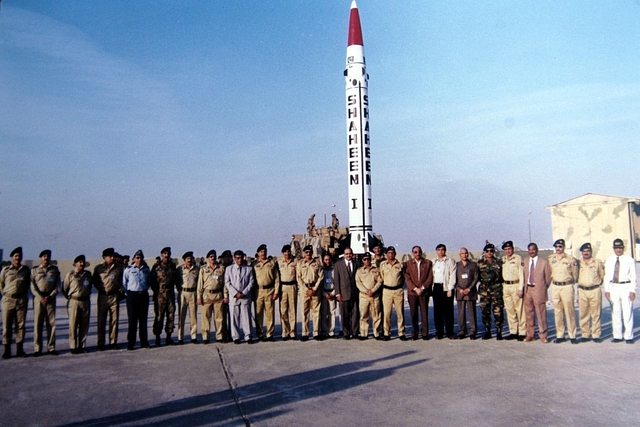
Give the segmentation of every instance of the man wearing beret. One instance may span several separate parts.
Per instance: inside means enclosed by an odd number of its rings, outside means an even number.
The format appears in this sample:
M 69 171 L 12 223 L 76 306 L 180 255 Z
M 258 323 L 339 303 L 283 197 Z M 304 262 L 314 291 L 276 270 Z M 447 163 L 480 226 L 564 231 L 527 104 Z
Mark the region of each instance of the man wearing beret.
M 278 298 L 280 293 L 280 282 L 278 262 L 271 257 L 267 257 L 267 244 L 261 244 L 257 250 L 257 259 L 251 264 L 255 275 L 256 285 L 254 292 L 256 303 L 255 308 L 256 320 L 255 318 L 257 339 L 265 341 L 274 341 L 275 321 L 275 302 Z M 266 337 L 263 327 L 266 316 Z
M 178 281 L 177 285 L 179 302 L 178 344 L 182 345 L 184 342 L 184 330 L 187 312 L 189 312 L 190 322 L 190 336 L 192 344 L 197 344 L 197 302 L 196 293 L 200 268 L 196 265 L 193 253 L 190 251 L 183 254 L 182 258 L 184 262 L 178 269 Z
M 363 265 L 359 267 L 356 273 L 356 285 L 359 292 L 359 303 L 358 307 L 360 312 L 359 340 L 364 340 L 368 339 L 369 320 L 371 317 L 374 338 L 378 340 L 383 338 L 379 336 L 379 324 L 381 323 L 380 302 L 380 295 L 379 291 L 382 285 L 382 280 L 378 269 L 372 265 L 372 258 L 370 253 L 366 252 L 362 258 Z
M 576 283 L 578 276 L 578 271 L 577 260 L 572 256 L 565 252 L 565 243 L 564 239 L 559 239 L 554 242 L 555 253 L 550 256 L 548 260 L 551 269 L 552 287 L 552 300 L 554 308 L 554 314 L 556 330 L 556 336 L 555 343 L 561 343 L 565 341 L 565 316 L 566 318 L 566 327 L 570 340 L 573 345 L 578 343 L 576 336 L 577 333 L 574 302 L 575 298 L 574 284 Z
M 212 316 L 214 321 L 216 340 L 218 342 L 226 342 L 226 335 L 224 324 L 226 303 L 228 303 L 228 290 L 224 287 L 225 271 L 225 266 L 217 262 L 217 255 L 215 250 L 210 250 L 207 254 L 207 260 L 205 265 L 200 268 L 200 272 L 198 277 L 197 296 L 197 304 L 202 306 L 201 321 L 202 336 L 204 345 L 210 343 L 210 332 Z
M 507 340 L 517 339 L 519 341 L 524 341 L 526 334 L 526 320 L 523 306 L 524 264 L 520 255 L 514 254 L 514 246 L 512 241 L 507 241 L 501 246 L 505 254 L 502 258 L 503 298 L 510 334 L 507 338 Z
M 59 269 L 50 263 L 51 257 L 51 250 L 44 250 L 39 255 L 41 264 L 32 268 L 31 275 L 31 289 L 34 296 L 33 304 L 34 306 L 34 357 L 39 357 L 42 353 L 42 333 L 43 327 L 46 321 L 47 341 L 48 354 L 53 355 L 57 355 L 55 348 L 55 332 L 56 328 L 55 323 L 56 297 L 61 285 L 61 279 Z
M 503 311 L 504 307 L 502 281 L 502 263 L 495 258 L 495 246 L 489 242 L 484 248 L 484 257 L 478 263 L 480 279 L 480 283 L 478 287 L 478 294 L 480 298 L 480 304 L 485 332 L 482 338 L 483 340 L 492 338 L 491 329 L 491 315 L 492 312 L 496 328 L 496 340 L 502 340 L 502 329 L 504 320 Z
M 175 289 L 178 279 L 177 267 L 171 259 L 171 247 L 166 247 L 161 250 L 161 260 L 152 266 L 150 277 L 150 286 L 155 294 L 153 296 L 155 317 L 153 327 L 157 347 L 161 346 L 161 334 L 164 326 L 166 334 L 166 346 L 175 344 L 171 337 L 174 327 L 175 303 Z
M 581 341 L 586 343 L 592 338 L 594 342 L 600 343 L 601 326 L 602 291 L 601 286 L 604 279 L 604 266 L 603 262 L 596 258 L 592 257 L 592 247 L 590 243 L 585 243 L 580 248 L 582 257 L 579 261 L 578 290 L 580 327 L 582 336 Z
M 380 240 L 376 239 L 372 247 L 373 256 L 372 254 L 372 263 L 379 271 L 381 263 L 385 260 L 384 248 Z M 378 337 L 383 337 L 384 333 L 384 321 L 381 321 L 378 332 Z M 380 310 L 381 314 L 384 313 L 384 307 L 382 298 L 380 298 Z
M 102 255 L 104 262 L 95 267 L 93 273 L 93 286 L 98 290 L 97 309 L 97 338 L 98 350 L 105 350 L 105 332 L 107 321 L 107 315 L 109 315 L 109 348 L 116 350 L 117 346 L 119 318 L 119 310 L 120 302 L 124 297 L 124 289 L 122 285 L 123 273 L 123 267 L 119 264 L 115 262 L 115 252 L 113 248 L 108 248 L 103 251 Z
M 74 260 L 74 269 L 68 273 L 64 279 L 62 293 L 68 299 L 67 308 L 69 320 L 69 341 L 72 354 L 87 353 L 86 339 L 89 327 L 90 311 L 90 298 L 92 287 L 92 275 L 89 271 L 85 270 L 86 259 L 84 255 L 79 255 Z
M 231 330 L 232 338 L 235 344 L 240 344 L 243 339 L 249 344 L 253 344 L 251 333 L 251 324 L 250 320 L 251 312 L 251 293 L 255 283 L 253 271 L 245 262 L 245 255 L 243 251 L 238 250 L 233 253 L 234 263 L 225 269 L 225 286 L 227 289 L 229 297 L 229 306 L 231 314 Z
M 297 305 L 298 295 L 298 289 L 296 275 L 296 268 L 297 262 L 292 256 L 291 245 L 283 245 L 281 252 L 283 256 L 282 260 L 278 262 L 279 274 L 281 287 L 280 308 L 280 314 L 283 342 L 292 339 L 296 339 Z
M 629 344 L 633 344 L 634 340 L 633 327 L 633 304 L 636 294 L 636 275 L 635 262 L 631 256 L 624 254 L 625 247 L 622 239 L 615 239 L 613 243 L 614 255 L 608 258 L 605 265 L 605 277 L 604 282 L 606 298 L 610 301 L 612 308 L 612 318 L 613 340 L 616 343 L 624 341 Z M 623 333 L 623 324 L 624 326 L 624 336 Z
M 149 283 L 150 270 L 145 261 L 142 250 L 138 250 L 134 255 L 133 260 L 133 264 L 127 266 L 124 272 L 123 281 L 123 286 L 126 292 L 126 303 L 128 319 L 127 350 L 133 350 L 135 345 L 137 332 L 139 329 L 141 348 L 149 348 L 148 337 L 148 329 Z
M 313 319 L 313 331 L 315 339 L 319 337 L 320 325 L 320 288 L 324 280 L 324 276 L 322 264 L 312 257 L 313 249 L 311 245 L 308 245 L 303 248 L 304 258 L 296 265 L 297 279 L 300 292 L 300 297 L 303 317 L 302 324 L 302 342 L 308 341 L 310 333 L 309 325 L 310 311 Z
M 379 270 L 382 281 L 383 319 L 384 340 L 388 342 L 391 338 L 391 324 L 392 310 L 395 305 L 398 332 L 398 336 L 401 341 L 406 341 L 404 314 L 404 266 L 396 257 L 396 251 L 394 246 L 388 246 L 386 253 L 386 260 L 381 263 Z
M 3 341 L 4 347 L 3 359 L 11 358 L 11 345 L 14 321 L 15 322 L 16 340 L 16 356 L 21 357 L 26 357 L 23 347 L 26 314 L 28 302 L 27 299 L 31 278 L 30 269 L 22 264 L 23 254 L 21 246 L 13 250 L 10 254 L 11 260 L 11 264 L 5 267 L 0 274 L 0 291 L 2 295 Z

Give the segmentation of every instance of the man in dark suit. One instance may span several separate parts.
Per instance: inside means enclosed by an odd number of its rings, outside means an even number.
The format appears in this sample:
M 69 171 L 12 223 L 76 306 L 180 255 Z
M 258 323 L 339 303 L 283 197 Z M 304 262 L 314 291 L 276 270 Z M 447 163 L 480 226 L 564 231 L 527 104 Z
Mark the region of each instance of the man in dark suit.
M 538 248 L 536 243 L 530 243 L 528 246 L 529 257 L 526 258 L 524 264 L 524 281 L 526 286 L 524 288 L 524 301 L 526 316 L 526 321 L 527 335 L 524 342 L 530 342 L 534 341 L 535 327 L 534 315 L 537 317 L 538 323 L 539 336 L 542 343 L 547 343 L 547 335 L 548 331 L 546 309 L 547 295 L 547 291 L 551 281 L 551 271 L 547 260 L 538 256 Z
M 359 313 L 358 306 L 359 292 L 356 286 L 355 277 L 356 271 L 359 266 L 357 262 L 354 258 L 353 250 L 350 248 L 346 248 L 343 253 L 344 257 L 337 262 L 334 267 L 334 281 L 336 298 L 341 304 L 342 319 L 344 339 L 348 340 L 356 337 L 359 329 Z
M 423 258 L 421 246 L 415 246 L 411 249 L 413 258 L 406 263 L 405 275 L 412 327 L 412 339 L 417 341 L 419 328 L 418 316 L 420 315 L 422 322 L 420 331 L 422 340 L 427 340 L 429 328 L 428 319 L 428 309 L 429 299 L 433 282 L 433 273 L 432 264 L 430 260 Z
M 462 247 L 459 252 L 461 261 L 456 264 L 456 284 L 455 288 L 458 313 L 458 338 L 461 339 L 465 337 L 467 332 L 466 322 L 468 317 L 469 325 L 468 333 L 471 340 L 475 340 L 477 327 L 476 314 L 477 286 L 479 279 L 479 270 L 478 265 L 474 262 L 469 260 L 469 253 L 467 249 Z

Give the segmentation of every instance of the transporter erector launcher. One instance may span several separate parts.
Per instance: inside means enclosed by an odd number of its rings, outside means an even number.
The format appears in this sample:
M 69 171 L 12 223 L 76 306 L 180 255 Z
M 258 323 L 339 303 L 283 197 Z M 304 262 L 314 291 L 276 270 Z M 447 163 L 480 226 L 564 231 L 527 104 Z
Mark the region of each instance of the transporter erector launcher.
M 348 35 L 346 66 L 344 73 L 346 84 L 346 120 L 347 124 L 349 223 L 350 245 L 355 254 L 361 254 L 369 250 L 374 241 L 372 222 L 371 176 L 369 127 L 368 80 L 365 59 L 362 34 L 358 10 L 355 0 L 351 4 Z

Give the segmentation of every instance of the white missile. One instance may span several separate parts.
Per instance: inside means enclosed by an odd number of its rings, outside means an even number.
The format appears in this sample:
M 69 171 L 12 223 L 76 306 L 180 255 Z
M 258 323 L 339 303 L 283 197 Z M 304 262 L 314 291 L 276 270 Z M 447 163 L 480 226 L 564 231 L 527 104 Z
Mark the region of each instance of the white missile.
M 349 223 L 350 245 L 355 254 L 361 254 L 369 250 L 373 242 L 371 184 L 371 175 L 369 125 L 368 83 L 362 34 L 358 9 L 355 0 L 351 4 L 348 35 L 346 66 L 344 73 L 346 84 L 346 110 L 348 169 Z

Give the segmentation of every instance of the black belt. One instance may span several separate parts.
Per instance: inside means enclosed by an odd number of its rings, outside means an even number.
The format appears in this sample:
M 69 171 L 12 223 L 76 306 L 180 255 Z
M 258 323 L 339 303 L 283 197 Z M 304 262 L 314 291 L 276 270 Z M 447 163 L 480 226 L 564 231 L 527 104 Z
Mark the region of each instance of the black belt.
M 216 294 L 221 293 L 224 291 L 222 290 L 208 290 L 208 293 L 212 294 Z
M 14 299 L 19 299 L 28 297 L 26 291 L 25 293 L 13 294 L 8 296 Z
M 283 285 L 296 285 L 297 283 L 296 281 L 292 281 L 284 282 L 284 281 L 280 283 Z
M 384 289 L 391 290 L 395 290 L 403 288 L 404 285 L 402 284 L 395 286 L 388 286 L 383 284 L 382 286 Z
M 578 285 L 578 288 L 582 290 L 589 291 L 587 290 L 592 290 L 600 287 L 600 285 L 586 286 Z
M 136 294 L 141 295 L 146 293 L 147 295 L 148 293 L 149 292 L 145 290 L 143 291 L 133 291 L 129 290 L 128 289 L 127 294 Z
M 507 285 L 518 284 L 519 284 L 519 280 L 515 280 L 517 281 L 504 281 L 503 283 Z
M 69 298 L 76 301 L 87 301 L 91 298 L 89 296 L 83 297 L 75 297 L 73 296 Z
M 561 286 L 572 285 L 576 282 L 571 281 L 565 282 L 555 282 L 554 280 L 553 284 L 557 286 Z
M 628 281 L 624 281 L 622 282 L 612 282 L 610 283 L 617 284 L 628 284 L 632 282 Z
M 259 289 L 270 289 L 274 288 L 275 285 L 273 284 L 269 284 L 271 285 L 261 286 L 260 285 Z
M 527 284 L 527 287 L 535 287 L 535 284 Z
M 101 295 L 110 296 L 114 296 L 120 294 L 120 292 L 119 291 L 115 291 L 109 292 L 99 291 L 100 296 Z
M 328 292 L 333 292 L 334 290 L 334 288 L 329 289 L 323 288 L 323 291 Z
M 182 291 L 185 292 L 192 292 L 196 291 L 196 288 L 194 287 L 190 288 L 182 288 Z

